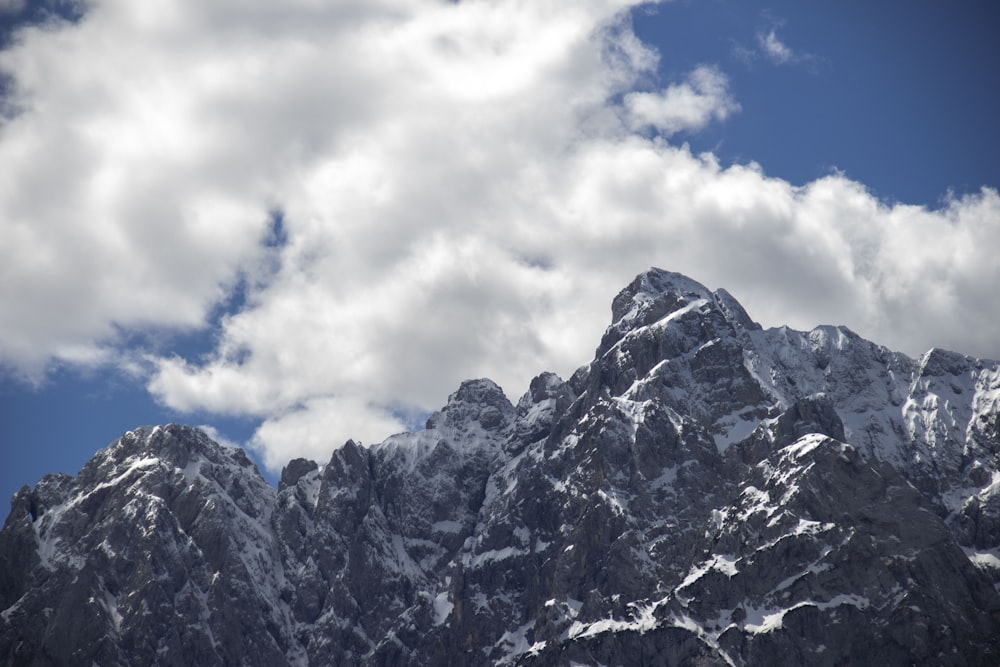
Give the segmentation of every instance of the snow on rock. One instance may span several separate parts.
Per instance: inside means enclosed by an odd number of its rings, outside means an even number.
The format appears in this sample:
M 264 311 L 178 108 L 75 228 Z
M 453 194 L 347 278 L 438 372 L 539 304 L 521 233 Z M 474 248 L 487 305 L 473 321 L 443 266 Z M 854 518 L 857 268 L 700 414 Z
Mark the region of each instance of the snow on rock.
M 399 434 L 367 447 L 349 440 L 324 462 L 290 461 L 276 490 L 268 486 L 242 451 L 220 447 L 199 430 L 171 425 L 136 429 L 97 454 L 76 477 L 53 475 L 18 493 L 0 537 L 0 658 L 20 665 L 43 659 L 53 664 L 356 665 L 391 664 L 731 664 L 997 664 L 1000 654 L 1000 365 L 937 349 L 913 360 L 865 340 L 845 327 L 821 326 L 807 332 L 757 326 L 732 295 L 671 272 L 651 268 L 619 293 L 594 359 L 565 380 L 548 372 L 537 376 L 514 406 L 489 379 L 465 381 L 419 432 Z

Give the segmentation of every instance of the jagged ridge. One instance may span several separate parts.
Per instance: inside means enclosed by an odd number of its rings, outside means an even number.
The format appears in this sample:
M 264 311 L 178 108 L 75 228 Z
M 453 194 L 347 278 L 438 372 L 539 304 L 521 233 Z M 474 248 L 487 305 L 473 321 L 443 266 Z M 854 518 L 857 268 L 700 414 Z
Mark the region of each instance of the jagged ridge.
M 197 430 L 172 425 L 133 431 L 96 456 L 77 477 L 51 476 L 17 494 L 0 539 L 0 656 L 15 664 L 672 664 L 879 663 L 994 664 L 1000 659 L 1000 366 L 936 349 L 915 360 L 866 341 L 844 327 L 762 330 L 730 294 L 655 268 L 637 277 L 612 303 L 612 320 L 593 361 L 565 381 L 549 373 L 537 377 L 515 407 L 489 380 L 466 381 L 421 432 L 401 434 L 368 448 L 348 441 L 324 467 L 302 459 L 288 463 L 277 491 L 267 485 L 241 451 L 221 448 Z

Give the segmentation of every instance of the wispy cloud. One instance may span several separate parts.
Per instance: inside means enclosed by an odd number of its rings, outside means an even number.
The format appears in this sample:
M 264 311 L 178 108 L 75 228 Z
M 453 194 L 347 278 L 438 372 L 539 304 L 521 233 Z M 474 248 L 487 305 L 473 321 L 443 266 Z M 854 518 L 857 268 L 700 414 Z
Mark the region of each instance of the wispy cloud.
M 768 59 L 777 64 L 785 64 L 793 61 L 797 59 L 796 53 L 779 39 L 776 33 L 776 29 L 773 28 L 766 33 L 758 33 L 757 38 L 757 42 L 762 52 Z
M 756 33 L 753 46 L 737 43 L 732 46 L 732 53 L 734 57 L 748 65 L 760 59 L 775 65 L 805 65 L 813 68 L 820 59 L 817 55 L 792 48 L 778 34 L 779 30 L 784 27 L 785 22 L 768 14 L 764 16 L 768 25 Z
M 714 120 L 724 120 L 731 114 L 739 111 L 740 107 L 729 92 L 727 77 L 715 67 L 701 66 L 690 73 L 685 82 L 671 85 L 659 93 L 637 92 L 626 94 L 624 104 L 629 117 L 629 124 L 635 131 L 652 126 L 666 137 L 681 131 L 698 131 Z
M 203 3 L 191 0 L 154 13 L 141 2 L 100 2 L 80 24 L 27 30 L 0 57 L 0 67 L 15 78 L 18 114 L 0 132 L 0 164 L 12 166 L 0 181 L 0 352 L 6 371 L 40 377 L 52 363 L 93 364 L 142 359 L 151 392 L 173 409 L 250 416 L 264 421 L 253 440 L 271 467 L 299 454 L 321 458 L 349 437 L 377 440 L 407 421 L 398 415 L 434 409 L 467 377 L 489 376 L 515 397 L 544 368 L 567 374 L 589 358 L 606 323 L 609 300 L 634 274 L 653 264 L 686 272 L 714 287 L 727 286 L 763 323 L 804 327 L 836 321 L 893 346 L 916 352 L 934 343 L 994 355 L 1000 306 L 991 291 L 1000 281 L 1000 196 L 992 190 L 948 202 L 941 210 L 883 204 L 858 183 L 837 173 L 799 187 L 768 176 L 753 165 L 722 168 L 711 155 L 696 155 L 664 138 L 722 120 L 739 108 L 720 69 L 704 67 L 654 93 L 637 90 L 655 74 L 656 54 L 637 39 L 623 19 L 621 1 L 446 3 L 421 1 Z M 215 349 L 197 359 L 128 347 L 134 330 L 207 331 Z M 275 210 L 283 211 L 280 239 L 271 230 Z M 234 304 L 218 319 L 220 303 Z

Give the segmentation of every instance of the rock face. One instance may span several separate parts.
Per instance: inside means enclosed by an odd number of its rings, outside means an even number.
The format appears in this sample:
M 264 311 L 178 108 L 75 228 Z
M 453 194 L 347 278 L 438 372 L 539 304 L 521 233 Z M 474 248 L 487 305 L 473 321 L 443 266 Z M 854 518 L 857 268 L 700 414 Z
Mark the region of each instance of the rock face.
M 567 380 L 541 374 L 514 406 L 490 380 L 466 381 L 420 432 L 400 434 L 368 448 L 348 441 L 322 466 L 303 460 L 289 462 L 275 491 L 240 451 L 221 447 L 196 430 L 175 425 L 137 429 L 96 455 L 77 477 L 49 476 L 15 495 L 0 541 L 0 662 L 17 665 L 284 665 L 545 665 L 1000 664 L 1000 365 L 936 349 L 915 360 L 862 339 L 843 327 L 762 330 L 726 291 L 713 292 L 684 276 L 654 269 L 636 278 L 612 303 L 612 320 L 593 361 Z

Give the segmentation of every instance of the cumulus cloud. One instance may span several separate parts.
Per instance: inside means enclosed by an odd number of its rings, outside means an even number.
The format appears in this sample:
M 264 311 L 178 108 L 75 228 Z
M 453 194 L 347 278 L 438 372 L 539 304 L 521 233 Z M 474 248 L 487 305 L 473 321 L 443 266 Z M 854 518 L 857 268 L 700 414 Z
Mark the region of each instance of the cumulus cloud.
M 1000 357 L 993 330 L 1000 308 L 989 292 L 1000 280 L 1000 197 L 992 190 L 949 201 L 939 210 L 882 203 L 861 185 L 838 173 L 801 186 L 770 177 L 753 164 L 725 167 L 666 138 L 721 121 L 739 109 L 722 71 L 705 65 L 654 92 L 639 92 L 655 75 L 658 55 L 631 32 L 625 2 L 447 2 L 407 0 L 325 3 L 172 3 L 169 8 L 110 1 L 98 3 L 77 26 L 23 30 L 15 46 L 0 55 L 0 67 L 15 77 L 19 114 L 0 129 L 0 163 L 18 165 L 0 184 L 0 354 L 6 367 L 38 379 L 52 363 L 99 364 L 127 359 L 133 373 L 144 368 L 152 394 L 175 410 L 255 417 L 263 422 L 250 444 L 275 469 L 295 455 L 323 460 L 349 437 L 371 442 L 411 425 L 412 416 L 435 409 L 466 377 L 492 377 L 515 399 L 538 371 L 569 373 L 589 359 L 608 321 L 610 300 L 636 273 L 651 265 L 682 271 L 712 287 L 726 287 L 765 325 L 843 323 L 880 342 L 913 353 L 937 344 Z M 204 357 L 188 358 L 126 346 L 135 330 L 202 330 L 213 323 L 214 350 Z M 281 213 L 280 243 L 267 242 L 276 211 Z M 216 317 L 238 284 L 243 299 Z

